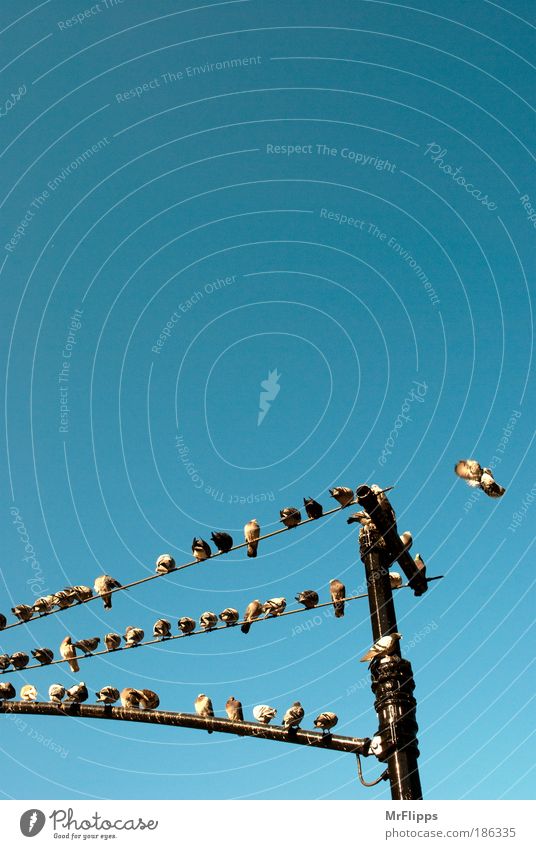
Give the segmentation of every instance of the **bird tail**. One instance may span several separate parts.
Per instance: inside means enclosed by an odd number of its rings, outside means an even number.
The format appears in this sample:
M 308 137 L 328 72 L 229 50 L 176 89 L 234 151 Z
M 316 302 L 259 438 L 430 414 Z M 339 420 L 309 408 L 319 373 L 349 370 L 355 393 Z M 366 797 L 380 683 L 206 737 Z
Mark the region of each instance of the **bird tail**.
M 257 552 L 258 542 L 254 541 L 256 542 L 252 542 L 248 543 L 247 554 L 248 557 L 252 557 L 253 558 L 257 556 Z
M 341 603 L 334 604 L 335 616 L 336 618 L 340 618 L 344 616 L 344 607 L 345 607 L 344 603 L 345 602 Z
M 69 665 L 72 672 L 74 673 L 79 672 L 79 665 L 77 659 L 73 659 L 69 661 Z
M 247 622 L 248 623 L 244 623 L 241 627 L 241 631 L 245 634 L 249 633 L 250 627 L 251 627 L 251 623 Z
M 360 657 L 360 662 L 368 662 L 372 660 L 373 660 L 376 655 L 376 654 L 371 648 L 361 659 Z
M 112 609 L 112 604 L 111 595 L 107 594 L 109 595 L 106 595 L 102 596 L 104 604 L 104 608 L 105 610 Z

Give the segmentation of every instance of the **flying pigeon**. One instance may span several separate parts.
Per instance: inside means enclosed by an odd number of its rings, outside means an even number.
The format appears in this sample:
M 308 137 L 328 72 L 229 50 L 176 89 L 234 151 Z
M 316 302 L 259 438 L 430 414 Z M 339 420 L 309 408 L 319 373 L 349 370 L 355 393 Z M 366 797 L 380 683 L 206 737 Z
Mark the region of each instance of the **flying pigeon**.
M 54 594 L 54 605 L 61 609 L 67 609 L 74 603 L 75 599 L 74 593 L 70 590 L 60 590 Z
M 303 605 L 307 609 L 312 609 L 317 605 L 319 601 L 319 597 L 317 592 L 313 590 L 304 590 L 295 596 L 295 600 L 299 603 Z
M 163 619 L 159 619 L 154 623 L 153 630 L 153 636 L 163 639 L 167 638 L 172 636 L 171 631 L 171 623 L 167 620 Z
M 329 489 L 330 496 L 334 498 L 343 508 L 347 506 L 354 501 L 354 491 L 348 487 L 342 486 L 338 486 L 331 489 Z
M 263 611 L 263 606 L 260 600 L 256 599 L 249 603 L 244 614 L 244 623 L 241 627 L 241 631 L 245 634 L 249 633 L 251 622 L 259 618 Z
M 7 621 L 6 617 L 2 614 L 0 612 L 0 630 L 2 630 L 6 627 L 7 623 Z
M 86 656 L 92 654 L 98 646 L 100 642 L 100 637 L 93 637 L 80 640 L 72 644 L 76 647 L 80 649 Z
M 304 710 L 299 701 L 297 701 L 285 712 L 283 719 L 283 726 L 290 730 L 290 728 L 298 728 L 304 716 Z
M 359 511 L 347 517 L 347 524 L 360 523 L 364 527 L 371 525 L 372 521 L 369 515 L 364 511 Z
M 309 519 L 317 519 L 323 516 L 323 509 L 322 505 L 318 502 L 311 498 L 304 498 L 303 501 L 306 513 Z
M 322 729 L 323 734 L 330 731 L 338 722 L 338 718 L 336 714 L 332 712 L 322 712 L 314 721 L 315 727 Z
M 252 712 L 255 719 L 259 722 L 263 724 L 269 724 L 272 719 L 274 719 L 277 714 L 277 710 L 274 708 L 267 705 L 262 704 L 254 707 Z
M 178 620 L 178 626 L 182 633 L 186 635 L 192 633 L 196 628 L 196 624 L 195 620 L 189 617 L 183 617 Z
M 75 598 L 79 603 L 82 603 L 93 597 L 93 592 L 91 588 L 87 586 L 83 585 L 77 585 L 69 589 L 72 591 Z
M 335 618 L 340 618 L 344 616 L 344 611 L 345 605 L 343 600 L 346 595 L 346 589 L 344 584 L 337 579 L 332 579 L 330 582 L 330 593 L 331 599 L 334 603 Z
M 134 688 L 124 688 L 120 694 L 120 700 L 123 707 L 128 709 L 139 708 L 141 697 L 141 692 Z
M 8 668 L 11 662 L 10 656 L 6 654 L 1 654 L 0 657 L 0 670 L 3 671 Z
M 22 687 L 20 693 L 20 697 L 22 701 L 30 702 L 37 700 L 37 689 L 32 684 L 27 684 Z
M 66 636 L 60 645 L 60 654 L 63 659 L 68 661 L 71 670 L 74 674 L 79 671 L 79 666 L 76 657 L 76 648 L 72 641 L 70 636 Z
M 34 602 L 33 607 L 33 611 L 37 614 L 43 614 L 47 613 L 51 611 L 55 604 L 55 596 L 51 594 L 39 598 Z
M 219 615 L 219 619 L 224 622 L 228 627 L 236 624 L 239 619 L 239 614 L 237 609 L 227 607 Z
M 231 696 L 227 701 L 225 707 L 227 715 L 230 720 L 237 721 L 244 721 L 242 705 L 240 701 Z
M 220 553 L 228 553 L 233 546 L 233 539 L 228 533 L 224 532 L 215 532 L 211 534 L 211 539 L 216 547 Z
M 84 682 L 81 682 L 66 690 L 67 701 L 72 702 L 80 703 L 86 701 L 88 698 L 88 691 L 86 686 Z
M 33 608 L 25 604 L 19 604 L 12 608 L 11 609 L 13 614 L 22 622 L 26 622 L 32 617 L 33 613 Z
M 252 558 L 257 556 L 258 541 L 260 534 L 260 527 L 256 519 L 251 519 L 244 527 L 244 534 L 245 540 L 248 544 L 247 551 L 247 556 Z
M 403 581 L 401 576 L 398 572 L 392 571 L 394 572 L 389 572 L 389 574 L 391 589 L 397 589 L 402 587 Z
M 136 646 L 143 640 L 144 636 L 144 632 L 140 627 L 127 626 L 124 637 L 125 641 L 125 647 L 127 648 Z
M 297 507 L 286 507 L 280 510 L 280 520 L 286 527 L 290 529 L 296 527 L 302 520 L 301 514 Z
M 265 618 L 271 616 L 275 616 L 279 615 L 283 613 L 286 607 L 286 599 L 282 597 L 267 600 L 263 606 L 263 611 L 265 614 Z
M 0 701 L 8 700 L 14 698 L 16 695 L 16 690 L 11 682 L 0 682 Z
M 112 608 L 112 600 L 111 591 L 120 587 L 122 585 L 115 579 L 108 575 L 101 575 L 95 579 L 94 585 L 94 589 L 97 594 L 101 596 L 104 604 L 104 609 L 107 610 Z
M 45 665 L 51 663 L 54 657 L 54 654 L 52 650 L 48 648 L 38 648 L 31 651 L 32 655 L 38 663 Z
M 22 669 L 28 664 L 29 660 L 29 656 L 25 653 L 21 651 L 17 651 L 10 657 L 10 661 L 14 668 L 18 670 Z
M 154 710 L 159 707 L 160 701 L 159 696 L 153 691 L 145 688 L 138 691 L 140 696 L 139 705 L 140 709 L 145 710 Z
M 97 701 L 106 704 L 112 704 L 118 701 L 120 697 L 120 694 L 118 690 L 112 686 L 103 686 L 96 694 Z
M 156 561 L 155 570 L 156 574 L 166 574 L 174 571 L 176 567 L 176 563 L 173 557 L 170 554 L 166 553 L 159 556 Z
M 211 557 L 211 551 L 210 547 L 206 541 L 200 538 L 194 537 L 192 543 L 192 553 L 195 559 L 200 562 L 205 560 Z
M 218 618 L 216 614 L 210 611 L 206 611 L 200 615 L 199 623 L 204 631 L 208 631 L 213 629 L 218 623 Z
M 120 646 L 122 637 L 119 634 L 113 632 L 107 633 L 104 638 L 104 642 L 108 651 L 116 650 Z
M 494 479 L 492 469 L 481 467 L 477 461 L 473 460 L 460 460 L 455 466 L 455 473 L 466 481 L 471 487 L 479 487 L 489 496 L 495 498 L 501 497 L 506 492 L 505 488 L 499 485 Z
M 360 660 L 360 662 L 368 662 L 377 657 L 382 657 L 393 654 L 396 650 L 398 646 L 398 642 L 403 636 L 397 632 L 387 635 L 380 638 Z
M 212 703 L 210 698 L 204 694 L 199 694 L 195 700 L 194 705 L 195 710 L 197 714 L 201 717 L 206 718 L 213 718 L 214 716 L 213 708 Z M 208 728 L 208 733 L 212 733 L 212 729 Z
M 408 551 L 411 547 L 413 543 L 413 538 L 411 532 L 405 531 L 400 535 L 400 539 L 405 551 Z
M 50 685 L 48 692 L 49 700 L 54 703 L 60 703 L 64 697 L 66 693 L 65 687 L 63 685 L 55 683 L 55 684 Z

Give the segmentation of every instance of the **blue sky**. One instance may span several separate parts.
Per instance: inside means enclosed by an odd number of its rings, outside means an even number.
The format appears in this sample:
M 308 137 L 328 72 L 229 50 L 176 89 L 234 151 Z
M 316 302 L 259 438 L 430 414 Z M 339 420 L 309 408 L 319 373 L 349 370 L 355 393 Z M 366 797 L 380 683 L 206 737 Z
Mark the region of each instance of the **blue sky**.
M 240 2 L 192 4 L 167 0 L 93 4 L 19 0 L 2 4 L 0 16 L 3 64 L 0 103 L 1 259 L 5 424 L 2 465 L 4 551 L 0 610 L 108 572 L 124 583 L 152 573 L 157 555 L 169 550 L 179 563 L 190 559 L 191 538 L 225 528 L 238 540 L 244 523 L 255 516 L 265 532 L 277 528 L 279 509 L 311 495 L 329 507 L 328 486 L 391 483 L 401 531 L 410 528 L 432 574 L 445 574 L 420 600 L 404 589 L 395 598 L 404 655 L 413 663 L 418 703 L 421 779 L 427 799 L 530 799 L 534 792 L 532 726 L 534 687 L 534 475 L 532 347 L 536 190 L 533 179 L 533 7 L 529 2 L 422 2 L 411 7 L 386 2 Z M 5 717 L 3 798 L 201 798 L 306 799 L 389 798 L 385 782 L 370 790 L 357 785 L 353 757 L 178 729 L 28 717 L 25 724 Z M 164 709 L 191 711 L 198 692 L 209 693 L 219 714 L 232 693 L 246 708 L 265 701 L 283 711 L 297 698 L 306 708 L 305 728 L 322 709 L 338 713 L 340 734 L 371 735 L 377 727 L 366 667 L 357 661 L 372 640 L 366 601 L 355 601 L 344 618 L 297 616 L 253 627 L 248 637 L 233 631 L 83 662 L 80 676 L 93 693 L 103 685 L 153 687 Z M 1 651 L 58 645 L 67 633 L 79 639 L 138 624 L 150 634 L 154 620 L 202 613 L 313 588 L 327 601 L 329 579 L 339 577 L 355 592 L 364 584 L 355 531 L 338 515 L 264 542 L 255 562 L 241 552 L 116 595 L 109 613 L 98 602 L 4 633 Z M 468 455 L 493 466 L 507 494 L 494 502 L 454 478 L 453 463 Z M 50 682 L 75 683 L 63 666 L 9 676 L 18 687 L 29 680 L 45 699 Z M 280 391 L 258 426 L 261 383 L 277 371 Z M 27 560 L 17 529 L 23 521 L 36 560 Z M 380 772 L 378 763 L 365 763 L 369 781 Z

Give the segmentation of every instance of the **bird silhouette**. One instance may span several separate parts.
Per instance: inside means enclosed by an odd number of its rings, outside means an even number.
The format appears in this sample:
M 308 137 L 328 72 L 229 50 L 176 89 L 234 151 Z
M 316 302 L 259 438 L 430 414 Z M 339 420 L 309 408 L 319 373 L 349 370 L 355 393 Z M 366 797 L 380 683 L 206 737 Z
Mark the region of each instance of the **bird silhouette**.
M 330 593 L 331 599 L 334 603 L 335 618 L 340 618 L 344 616 L 345 605 L 343 600 L 346 596 L 346 589 L 344 584 L 339 579 L 332 579 L 330 582 Z
M 274 719 L 277 714 L 277 710 L 269 705 L 261 704 L 254 707 L 252 712 L 255 719 L 259 722 L 266 725 L 270 723 L 272 719 Z
M 120 582 L 108 575 L 101 575 L 95 579 L 94 585 L 94 589 L 97 594 L 101 596 L 104 605 L 104 609 L 107 610 L 112 608 L 112 598 L 111 591 L 120 588 L 121 586 Z
M 212 533 L 211 538 L 214 544 L 217 548 L 220 553 L 228 553 L 233 546 L 233 539 L 230 534 L 222 531 Z
M 302 520 L 301 514 L 297 507 L 286 507 L 280 510 L 280 521 L 289 529 L 296 527 Z
M 258 542 L 260 534 L 260 527 L 256 519 L 251 519 L 244 527 L 244 534 L 245 540 L 248 544 L 247 549 L 247 556 L 253 558 L 257 556 Z
M 317 519 L 323 516 L 323 509 L 322 505 L 318 502 L 311 498 L 303 498 L 304 507 L 308 518 L 313 519 Z
M 232 696 L 230 696 L 226 703 L 225 708 L 227 715 L 230 720 L 237 721 L 244 721 L 242 705 L 240 701 L 236 699 Z
M 348 487 L 342 486 L 337 486 L 329 490 L 330 496 L 334 498 L 340 505 L 342 507 L 346 507 L 354 501 L 354 491 Z
M 170 554 L 166 553 L 159 556 L 156 561 L 155 568 L 155 572 L 158 574 L 166 574 L 171 572 L 175 570 L 176 564 L 174 558 Z
M 476 460 L 461 460 L 454 466 L 455 473 L 473 487 L 478 487 L 484 491 L 489 497 L 496 498 L 502 497 L 506 490 L 495 481 L 492 470 L 481 466 Z
M 304 590 L 295 596 L 295 600 L 299 603 L 303 605 L 307 609 L 312 609 L 317 605 L 319 601 L 319 597 L 317 592 L 313 590 Z
M 205 560 L 211 557 L 211 551 L 210 547 L 206 541 L 200 538 L 194 537 L 192 543 L 192 553 L 195 559 L 200 562 Z
M 249 603 L 244 614 L 244 623 L 241 627 L 241 631 L 245 634 L 249 633 L 251 622 L 259 618 L 263 611 L 263 606 L 260 600 L 256 599 Z

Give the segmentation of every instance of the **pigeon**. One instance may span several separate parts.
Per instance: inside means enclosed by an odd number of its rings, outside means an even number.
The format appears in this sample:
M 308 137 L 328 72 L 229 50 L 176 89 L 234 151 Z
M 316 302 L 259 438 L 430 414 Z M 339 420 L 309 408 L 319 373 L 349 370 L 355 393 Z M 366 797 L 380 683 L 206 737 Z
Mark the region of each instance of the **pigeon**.
M 61 703 L 66 693 L 65 687 L 61 684 L 53 683 L 49 688 L 48 693 L 50 701 L 54 703 Z
M 228 718 L 231 720 L 240 722 L 244 720 L 243 713 L 242 705 L 240 701 L 235 699 L 233 696 L 230 696 L 226 703 L 225 708 Z
M 2 630 L 6 627 L 7 623 L 7 619 L 6 619 L 5 615 L 4 615 L 0 613 L 0 630 Z
M 189 617 L 183 617 L 178 620 L 178 626 L 182 633 L 186 635 L 191 634 L 196 628 L 196 624 L 195 620 Z
M 208 631 L 213 629 L 218 623 L 218 618 L 216 614 L 210 611 L 206 611 L 200 615 L 199 623 L 204 631 Z
M 503 496 L 506 490 L 494 480 L 493 473 L 491 469 L 483 467 L 475 460 L 460 460 L 455 466 L 455 473 L 466 481 L 471 487 L 480 487 L 489 497 L 498 498 Z
M 272 719 L 274 719 L 277 714 L 277 710 L 274 708 L 267 705 L 262 704 L 254 707 L 252 712 L 255 719 L 259 722 L 263 724 L 269 724 Z
M 287 507 L 280 510 L 280 521 L 289 529 L 296 527 L 302 520 L 301 514 L 297 507 Z
M 251 622 L 259 618 L 263 611 L 263 604 L 257 599 L 249 603 L 244 614 L 244 623 L 241 627 L 241 631 L 245 634 L 249 633 Z
M 194 705 L 195 710 L 197 714 L 201 717 L 208 718 L 213 718 L 214 716 L 213 708 L 212 703 L 210 698 L 204 694 L 199 694 L 195 700 Z M 212 729 L 208 728 L 208 733 L 212 733 Z
M 330 582 L 330 593 L 331 599 L 334 603 L 335 618 L 340 618 L 344 616 L 344 611 L 345 605 L 343 600 L 346 595 L 346 589 L 344 584 L 337 579 L 332 579 Z
M 71 702 L 80 703 L 86 701 L 88 698 L 88 691 L 86 686 L 84 682 L 81 682 L 66 690 L 67 701 Z
M 107 633 L 104 638 L 104 642 L 108 651 L 116 650 L 120 646 L 122 637 L 119 634 L 113 632 Z
M 263 606 L 263 611 L 265 614 L 265 618 L 271 616 L 275 616 L 279 615 L 283 613 L 286 607 L 286 599 L 282 597 L 267 600 Z
M 238 622 L 239 618 L 239 614 L 237 609 L 232 608 L 225 608 L 219 615 L 219 619 L 224 622 L 228 627 L 234 625 Z
M 192 543 L 192 553 L 195 559 L 200 562 L 205 560 L 211 557 L 211 551 L 210 547 L 206 541 L 200 538 L 194 537 Z
M 398 640 L 402 638 L 402 635 L 395 631 L 394 633 L 381 637 L 360 660 L 360 662 L 368 662 L 377 657 L 381 657 L 393 654 L 395 652 L 398 645 Z
M 160 701 L 159 696 L 153 691 L 149 689 L 142 689 L 138 691 L 140 696 L 139 705 L 140 709 L 145 710 L 154 710 L 159 707 Z
M 293 728 L 298 728 L 304 716 L 304 710 L 299 701 L 297 701 L 285 712 L 283 719 L 283 726 L 289 730 Z
M 124 688 L 120 694 L 120 700 L 123 707 L 128 709 L 139 708 L 141 698 L 142 698 L 140 691 L 134 688 Z
M 8 700 L 14 698 L 16 695 L 16 690 L 11 682 L 0 682 L 0 701 Z
M 20 697 L 22 701 L 30 702 L 37 700 L 37 689 L 32 684 L 27 684 L 22 687 L 20 693 Z
M 127 626 L 124 637 L 125 641 L 125 647 L 127 648 L 136 646 L 143 640 L 144 636 L 144 632 L 140 627 Z
M 10 661 L 13 666 L 13 668 L 19 670 L 24 668 L 28 664 L 29 660 L 29 656 L 25 653 L 21 651 L 17 651 L 10 657 Z
M 389 574 L 391 589 L 398 589 L 402 587 L 403 581 L 401 576 L 398 572 L 389 572 Z
M 260 534 L 260 527 L 256 519 L 251 519 L 244 527 L 244 534 L 245 540 L 248 544 L 247 549 L 247 556 L 253 558 L 257 556 L 258 542 Z
M 39 598 L 34 602 L 33 607 L 33 611 L 37 614 L 41 615 L 50 612 L 53 608 L 55 604 L 55 596 L 51 594 Z
M 121 584 L 114 578 L 108 575 L 101 575 L 95 579 L 94 585 L 94 589 L 97 594 L 100 595 L 103 600 L 105 610 L 112 609 L 112 602 L 111 591 L 121 587 Z
M 426 565 L 420 554 L 421 553 L 416 553 L 414 560 L 415 563 L 419 571 L 425 571 L 426 569 Z
M 153 636 L 163 639 L 167 638 L 172 636 L 171 631 L 171 623 L 167 620 L 163 619 L 159 619 L 154 623 L 153 630 Z
M 400 540 L 404 548 L 404 551 L 409 551 L 413 543 L 413 538 L 411 532 L 405 530 L 400 536 Z
M 331 489 L 329 489 L 330 496 L 334 498 L 343 508 L 347 506 L 354 501 L 354 491 L 348 487 L 342 486 L 338 486 Z
M 8 668 L 11 662 L 10 656 L 6 654 L 1 654 L 0 657 L 0 670 L 3 671 Z
M 69 590 L 61 590 L 54 594 L 54 605 L 61 609 L 66 609 L 72 605 L 75 601 L 75 597 L 73 592 Z
M 174 558 L 170 554 L 166 553 L 159 556 L 156 561 L 155 568 L 155 572 L 158 574 L 166 574 L 171 572 L 175 570 L 176 564 Z
M 390 527 L 394 527 L 396 530 L 396 514 L 389 500 L 385 494 L 386 492 L 391 490 L 394 487 L 382 488 L 376 484 L 372 484 L 370 488 L 373 493 L 377 495 L 379 508 L 388 522 Z
M 68 661 L 71 670 L 74 674 L 79 671 L 79 666 L 76 657 L 76 647 L 72 642 L 71 637 L 67 636 L 60 645 L 60 654 L 63 659 Z
M 211 534 L 211 539 L 218 550 L 220 554 L 226 553 L 230 551 L 233 546 L 233 539 L 228 533 L 224 532 L 215 532 Z
M 112 704 L 118 701 L 120 697 L 120 694 L 118 690 L 112 686 L 105 686 L 100 689 L 96 694 L 97 701 L 101 703 L 108 704 Z
M 83 585 L 77 585 L 71 588 L 70 588 L 75 598 L 79 603 L 83 603 L 93 597 L 93 592 L 91 588 L 87 586 Z
M 100 642 L 100 637 L 94 637 L 92 638 L 87 638 L 78 641 L 72 644 L 81 650 L 86 656 L 92 654 L 98 646 Z
M 338 722 L 338 718 L 336 714 L 332 712 L 322 712 L 314 721 L 315 727 L 322 729 L 323 735 L 336 725 Z
M 369 515 L 364 511 L 359 511 L 347 517 L 347 524 L 358 523 L 365 527 L 373 523 Z
M 299 603 L 303 605 L 307 609 L 312 609 L 317 605 L 319 601 L 319 597 L 317 592 L 313 590 L 304 590 L 295 596 L 295 600 Z
M 323 508 L 321 504 L 311 498 L 304 498 L 303 500 L 306 513 L 309 519 L 317 519 L 323 516 Z
M 32 607 L 24 604 L 19 604 L 12 608 L 11 607 L 12 612 L 21 622 L 25 622 L 29 620 L 32 616 L 34 611 Z
M 45 665 L 51 663 L 54 658 L 54 654 L 52 650 L 48 648 L 38 648 L 31 651 L 32 655 L 38 663 Z

